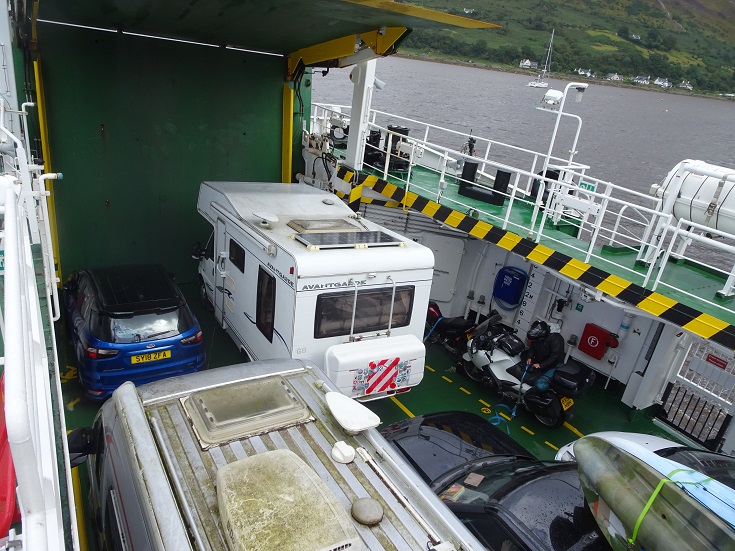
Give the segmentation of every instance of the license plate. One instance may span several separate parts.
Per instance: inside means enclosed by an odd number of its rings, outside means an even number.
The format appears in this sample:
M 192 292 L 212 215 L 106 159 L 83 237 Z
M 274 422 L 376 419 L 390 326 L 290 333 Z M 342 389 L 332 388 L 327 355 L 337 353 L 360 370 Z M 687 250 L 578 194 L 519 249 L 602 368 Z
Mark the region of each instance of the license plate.
M 172 357 L 171 356 L 171 350 L 163 350 L 165 351 L 160 351 L 143 354 L 136 355 L 131 357 L 132 364 L 144 363 L 149 362 L 156 361 Z
M 561 397 L 561 403 L 563 407 L 564 411 L 565 411 L 572 407 L 574 403 L 574 400 L 570 398 L 566 397 Z

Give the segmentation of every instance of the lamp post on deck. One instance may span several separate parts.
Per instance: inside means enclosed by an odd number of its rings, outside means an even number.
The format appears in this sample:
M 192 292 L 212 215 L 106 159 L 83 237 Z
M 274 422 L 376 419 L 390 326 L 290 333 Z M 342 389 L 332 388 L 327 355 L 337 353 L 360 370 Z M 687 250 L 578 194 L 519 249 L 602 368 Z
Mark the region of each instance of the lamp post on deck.
M 541 104 L 538 109 L 549 111 L 556 111 L 557 115 L 547 155 L 545 158 L 541 174 L 545 177 L 546 173 L 553 150 L 556 137 L 562 115 L 568 116 L 577 119 L 578 123 L 577 129 L 569 160 L 570 165 L 576 150 L 577 141 L 581 130 L 581 119 L 579 116 L 563 112 L 565 102 L 571 89 L 575 88 L 575 102 L 581 102 L 583 94 L 589 85 L 585 83 L 572 82 L 566 85 L 563 93 L 555 90 L 550 90 L 545 94 Z

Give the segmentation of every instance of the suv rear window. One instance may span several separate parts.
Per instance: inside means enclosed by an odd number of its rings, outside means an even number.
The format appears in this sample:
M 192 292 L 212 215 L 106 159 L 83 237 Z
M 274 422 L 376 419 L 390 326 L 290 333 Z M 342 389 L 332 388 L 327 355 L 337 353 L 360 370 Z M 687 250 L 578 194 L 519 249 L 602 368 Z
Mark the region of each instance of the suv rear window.
M 192 328 L 194 324 L 192 316 L 187 307 L 177 307 L 161 312 L 148 312 L 125 316 L 99 315 L 99 331 L 92 331 L 100 340 L 123 344 L 127 343 L 140 342 L 172 336 L 183 333 Z

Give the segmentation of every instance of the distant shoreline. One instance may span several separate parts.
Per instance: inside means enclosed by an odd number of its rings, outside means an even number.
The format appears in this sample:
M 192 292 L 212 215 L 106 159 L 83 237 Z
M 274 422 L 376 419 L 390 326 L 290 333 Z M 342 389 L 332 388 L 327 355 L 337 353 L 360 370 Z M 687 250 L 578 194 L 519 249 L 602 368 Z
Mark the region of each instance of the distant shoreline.
M 735 100 L 735 97 L 726 97 L 721 95 L 701 93 L 673 87 L 669 89 L 664 89 L 660 87 L 645 86 L 629 84 L 622 82 L 609 81 L 602 79 L 593 79 L 582 75 L 572 74 L 556 73 L 557 76 L 552 78 L 565 80 L 572 79 L 576 81 L 585 82 L 614 87 L 619 87 L 637 90 L 659 92 L 694 97 L 731 101 Z M 515 74 L 526 75 L 530 77 L 536 77 L 537 73 L 518 68 L 507 67 L 457 60 L 432 57 L 431 56 L 411 53 L 396 53 L 395 57 L 453 65 L 470 67 Z

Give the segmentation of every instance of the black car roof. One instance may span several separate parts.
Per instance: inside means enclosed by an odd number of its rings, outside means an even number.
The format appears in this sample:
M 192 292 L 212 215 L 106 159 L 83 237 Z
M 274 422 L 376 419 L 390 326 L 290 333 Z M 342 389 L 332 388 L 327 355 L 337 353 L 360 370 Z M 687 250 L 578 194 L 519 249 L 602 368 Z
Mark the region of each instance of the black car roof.
M 182 300 L 170 274 L 160 265 L 134 265 L 112 266 L 86 270 L 94 283 L 100 302 L 100 308 L 109 313 L 128 313 L 143 310 L 166 309 L 181 306 Z

